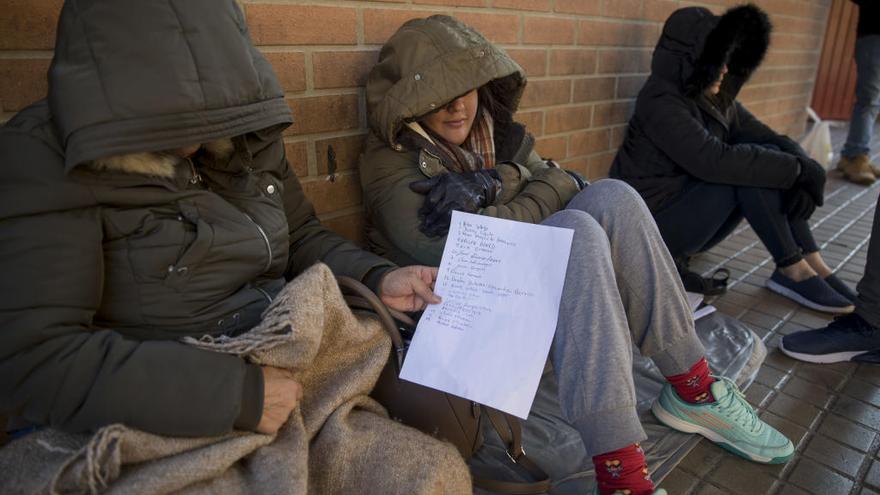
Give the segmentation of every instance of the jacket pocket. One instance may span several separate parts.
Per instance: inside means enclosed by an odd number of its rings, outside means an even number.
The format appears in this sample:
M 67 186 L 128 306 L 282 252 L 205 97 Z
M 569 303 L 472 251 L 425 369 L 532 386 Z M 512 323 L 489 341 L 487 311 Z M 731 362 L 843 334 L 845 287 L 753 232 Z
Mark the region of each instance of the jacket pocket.
M 186 284 L 199 265 L 207 256 L 213 246 L 214 238 L 214 228 L 199 216 L 196 206 L 181 204 L 181 215 L 185 221 L 195 226 L 195 235 L 192 241 L 186 246 L 176 262 L 167 267 L 163 284 L 176 290 L 181 290 Z

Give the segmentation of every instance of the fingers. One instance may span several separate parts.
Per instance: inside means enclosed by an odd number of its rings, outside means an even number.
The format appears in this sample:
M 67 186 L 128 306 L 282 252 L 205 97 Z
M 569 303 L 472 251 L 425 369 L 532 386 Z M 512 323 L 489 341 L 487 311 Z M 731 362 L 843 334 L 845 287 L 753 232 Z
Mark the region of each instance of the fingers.
M 441 303 L 441 298 L 435 294 L 427 284 L 418 277 L 414 277 L 412 280 L 411 286 L 416 297 L 423 299 L 422 303 L 437 304 Z

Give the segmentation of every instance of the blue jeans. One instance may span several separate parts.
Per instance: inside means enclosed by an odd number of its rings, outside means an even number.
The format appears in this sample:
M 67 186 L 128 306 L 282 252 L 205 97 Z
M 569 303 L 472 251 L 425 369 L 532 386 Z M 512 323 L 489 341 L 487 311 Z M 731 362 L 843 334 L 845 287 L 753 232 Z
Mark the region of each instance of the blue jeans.
M 870 143 L 874 124 L 880 111 L 880 35 L 867 35 L 857 39 L 855 53 L 857 68 L 856 100 L 850 122 L 847 140 L 841 153 L 843 157 L 851 158 L 858 155 L 867 155 L 870 151 Z

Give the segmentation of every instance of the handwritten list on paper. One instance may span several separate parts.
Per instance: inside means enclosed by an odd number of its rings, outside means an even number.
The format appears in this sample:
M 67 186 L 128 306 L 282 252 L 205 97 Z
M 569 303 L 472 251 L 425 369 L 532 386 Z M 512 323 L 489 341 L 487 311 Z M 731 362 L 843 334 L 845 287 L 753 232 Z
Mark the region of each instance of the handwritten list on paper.
M 429 306 L 420 320 L 401 373 L 401 378 L 482 403 L 525 419 L 530 409 L 555 331 L 564 280 L 573 234 L 572 230 L 456 212 L 453 215 L 434 291 L 443 298 L 442 304 Z

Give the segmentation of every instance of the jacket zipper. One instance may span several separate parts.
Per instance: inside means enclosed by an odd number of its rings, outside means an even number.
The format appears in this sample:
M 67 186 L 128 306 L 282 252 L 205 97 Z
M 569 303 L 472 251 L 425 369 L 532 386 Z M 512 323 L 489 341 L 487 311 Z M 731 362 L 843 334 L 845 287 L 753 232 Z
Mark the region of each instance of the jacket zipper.
M 272 297 L 265 290 L 261 288 L 256 286 L 252 286 L 252 288 L 256 290 L 262 294 L 269 303 L 273 302 L 272 301 Z
M 189 182 L 194 185 L 199 183 L 203 180 L 201 176 L 198 172 L 193 162 L 190 158 L 186 158 L 187 161 L 190 167 L 192 175 L 192 178 L 189 179 Z
M 264 273 L 270 269 L 273 259 L 273 254 L 270 242 L 266 233 L 262 227 L 249 215 L 247 213 L 243 213 L 244 215 L 257 229 L 264 242 L 267 249 L 268 257 L 264 270 Z

